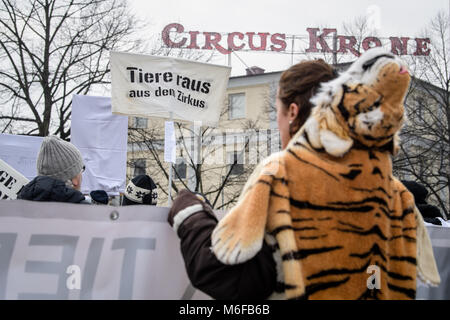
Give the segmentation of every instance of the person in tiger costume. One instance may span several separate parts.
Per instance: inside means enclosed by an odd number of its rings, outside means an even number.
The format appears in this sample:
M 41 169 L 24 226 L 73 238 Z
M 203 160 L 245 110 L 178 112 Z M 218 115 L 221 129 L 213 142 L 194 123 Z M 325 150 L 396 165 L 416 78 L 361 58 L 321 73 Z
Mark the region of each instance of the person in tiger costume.
M 216 298 L 265 297 L 289 299 L 415 299 L 417 274 L 426 283 L 436 285 L 440 282 L 430 242 L 421 216 L 416 209 L 413 196 L 392 174 L 392 157 L 398 150 L 398 133 L 404 121 L 404 100 L 410 81 L 410 76 L 406 65 L 397 57 L 380 49 L 371 49 L 365 53 L 345 72 L 335 79 L 322 84 L 320 91 L 310 100 L 322 80 L 318 79 L 310 88 L 299 84 L 308 75 L 299 71 L 306 65 L 299 64 L 290 68 L 282 74 L 277 95 L 277 116 L 283 150 L 270 156 L 257 167 L 246 184 L 237 203 L 218 224 L 210 207 L 189 191 L 181 191 L 169 213 L 169 222 L 181 238 L 181 248 L 189 276 L 194 286 Z M 320 66 L 327 74 L 325 62 L 305 62 Z M 273 259 L 268 258 L 269 248 Z

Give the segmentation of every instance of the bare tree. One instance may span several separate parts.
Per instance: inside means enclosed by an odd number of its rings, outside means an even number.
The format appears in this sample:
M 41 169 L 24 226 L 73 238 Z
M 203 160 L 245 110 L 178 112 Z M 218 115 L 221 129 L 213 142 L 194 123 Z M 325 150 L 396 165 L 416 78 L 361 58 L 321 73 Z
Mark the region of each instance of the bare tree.
M 147 158 L 147 173 L 152 177 L 159 189 L 165 194 L 164 198 L 168 197 L 169 165 L 173 166 L 173 179 L 171 188 L 176 194 L 180 188 L 202 193 L 210 202 L 215 209 L 222 209 L 228 207 L 236 202 L 241 192 L 241 188 L 256 165 L 256 161 L 244 164 L 244 158 L 251 143 L 251 135 L 245 134 L 252 128 L 246 128 L 246 125 L 253 128 L 257 125 L 253 122 L 244 124 L 240 133 L 235 132 L 229 133 L 228 139 L 237 134 L 244 134 L 239 141 L 233 145 L 227 144 L 227 132 L 209 127 L 194 128 L 190 124 L 176 123 L 177 145 L 180 155 L 185 160 L 184 172 L 178 171 L 179 166 L 165 163 L 163 158 L 164 146 L 164 140 L 161 122 L 154 121 L 146 128 L 130 128 L 128 141 L 131 146 L 132 159 Z M 227 151 L 236 152 L 239 156 L 232 158 L 228 157 Z M 132 160 L 128 164 L 131 169 L 135 165 Z M 194 139 L 198 140 L 196 149 Z
M 94 86 L 109 83 L 109 51 L 114 50 L 131 50 L 139 46 L 139 41 L 132 41 L 131 36 L 141 25 L 129 11 L 126 0 L 24 0 L 20 1 L 10 0 L 2 0 L 0 4 L 0 55 L 1 61 L 0 76 L 0 101 L 3 107 L 0 112 L 0 132 L 7 132 L 45 136 L 49 134 L 57 134 L 66 140 L 70 134 L 71 103 L 73 94 L 87 94 Z
M 363 44 L 364 39 L 368 37 L 377 37 L 378 33 L 376 29 L 370 23 L 368 17 L 363 15 L 356 17 L 353 21 L 349 22 L 344 22 L 342 28 L 343 26 L 344 33 L 347 37 L 351 37 L 354 39 L 345 39 L 353 41 L 354 45 L 355 51 L 360 54 L 364 51 Z
M 153 55 L 164 56 L 168 56 L 176 58 L 180 58 L 195 61 L 209 62 L 216 56 L 217 52 L 213 50 L 209 51 L 201 50 L 188 49 L 183 47 L 179 48 L 169 47 L 161 44 L 163 43 L 162 36 L 161 34 L 158 34 L 152 38 L 151 45 L 149 49 L 149 53 Z M 175 32 L 171 37 L 172 41 L 179 42 L 186 34 Z
M 326 46 L 321 48 L 320 52 L 316 52 L 308 53 L 306 49 L 305 52 L 300 52 L 303 54 L 309 59 L 322 59 L 329 64 L 336 65 L 343 64 L 354 61 L 358 56 L 364 52 L 369 44 L 364 42 L 365 39 L 377 41 L 378 37 L 378 32 L 370 22 L 370 18 L 366 15 L 356 16 L 353 20 L 342 23 L 341 29 L 336 29 L 336 32 L 332 32 L 328 27 L 323 25 L 317 28 L 323 32 L 327 29 L 329 30 L 326 36 L 322 33 L 318 33 L 325 43 Z M 301 39 L 303 46 L 309 46 L 308 39 Z M 372 47 L 375 43 L 371 43 Z
M 431 202 L 439 206 L 444 215 L 449 217 L 450 192 L 450 95 L 450 41 L 449 16 L 441 11 L 431 22 L 423 34 L 431 40 L 431 48 L 428 56 L 414 57 L 408 60 L 415 77 L 412 81 L 406 102 L 406 106 L 409 120 L 402 131 L 402 138 L 403 142 L 401 154 L 394 161 L 394 170 L 401 176 L 421 182 L 430 192 Z

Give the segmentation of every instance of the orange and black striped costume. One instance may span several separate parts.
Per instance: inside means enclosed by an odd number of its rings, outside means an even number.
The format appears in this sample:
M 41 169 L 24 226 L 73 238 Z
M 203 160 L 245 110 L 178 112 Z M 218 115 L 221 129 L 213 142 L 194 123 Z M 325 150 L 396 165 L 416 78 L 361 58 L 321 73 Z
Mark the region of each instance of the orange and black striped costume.
M 278 292 L 280 298 L 333 299 L 415 299 L 417 264 L 417 219 L 413 196 L 392 174 L 391 156 L 397 147 L 397 134 L 403 122 L 403 102 L 410 78 L 402 63 L 389 54 L 369 51 L 359 59 L 349 71 L 324 87 L 315 100 L 316 105 L 309 120 L 291 141 L 286 149 L 269 157 L 250 178 L 237 205 L 219 222 L 212 235 L 212 249 L 218 259 L 226 264 L 237 264 L 251 259 L 260 249 L 264 240 L 273 246 L 278 275 Z M 380 289 L 368 287 L 371 266 L 376 266 L 380 272 Z

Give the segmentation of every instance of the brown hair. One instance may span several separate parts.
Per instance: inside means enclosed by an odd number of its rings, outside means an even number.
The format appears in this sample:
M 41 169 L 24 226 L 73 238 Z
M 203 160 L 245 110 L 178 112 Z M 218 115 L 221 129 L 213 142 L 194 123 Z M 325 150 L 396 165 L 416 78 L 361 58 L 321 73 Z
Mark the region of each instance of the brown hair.
M 303 61 L 292 66 L 282 73 L 279 83 L 279 97 L 286 111 L 291 103 L 296 103 L 299 107 L 299 111 L 297 117 L 295 118 L 290 126 L 290 134 L 292 136 L 303 126 L 310 114 L 313 106 L 310 101 L 311 97 L 316 93 L 322 82 L 326 82 L 335 78 L 336 74 L 333 68 L 321 59 L 308 61 Z

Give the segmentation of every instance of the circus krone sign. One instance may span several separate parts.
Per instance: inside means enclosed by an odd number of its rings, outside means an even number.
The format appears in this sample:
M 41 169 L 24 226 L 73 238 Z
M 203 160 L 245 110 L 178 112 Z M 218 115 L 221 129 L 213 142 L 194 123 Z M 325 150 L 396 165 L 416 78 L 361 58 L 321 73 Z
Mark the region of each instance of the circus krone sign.
M 357 51 L 358 42 L 356 37 L 351 35 L 338 35 L 337 29 L 333 28 L 306 28 L 308 35 L 287 35 L 283 33 L 253 32 L 237 32 L 225 33 L 213 32 L 185 31 L 185 27 L 178 23 L 172 23 L 165 26 L 162 31 L 162 38 L 165 45 L 171 48 L 177 48 L 211 50 L 216 50 L 223 54 L 229 54 L 233 51 L 264 51 L 296 53 L 333 53 L 335 48 L 336 52 L 340 54 L 352 54 L 358 57 L 362 52 Z M 373 47 L 390 47 L 391 52 L 396 55 L 403 55 L 426 56 L 430 55 L 430 38 L 391 37 L 382 39 L 377 37 L 370 36 L 362 39 L 361 48 L 365 51 Z M 310 47 L 302 48 L 305 38 Z M 301 39 L 302 41 L 294 42 Z

